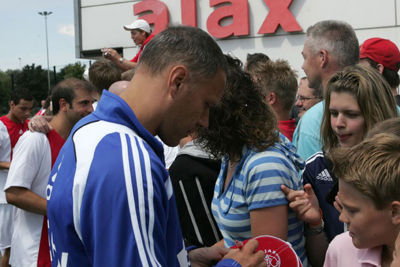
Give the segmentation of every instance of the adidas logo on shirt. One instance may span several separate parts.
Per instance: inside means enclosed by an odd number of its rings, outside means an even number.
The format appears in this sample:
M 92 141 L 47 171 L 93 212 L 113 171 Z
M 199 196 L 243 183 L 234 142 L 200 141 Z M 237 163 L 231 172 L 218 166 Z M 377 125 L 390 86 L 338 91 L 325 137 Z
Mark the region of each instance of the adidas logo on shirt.
M 317 180 L 326 181 L 333 181 L 333 180 L 328 171 L 326 170 L 328 169 L 324 169 L 321 173 L 318 174 L 316 178 Z

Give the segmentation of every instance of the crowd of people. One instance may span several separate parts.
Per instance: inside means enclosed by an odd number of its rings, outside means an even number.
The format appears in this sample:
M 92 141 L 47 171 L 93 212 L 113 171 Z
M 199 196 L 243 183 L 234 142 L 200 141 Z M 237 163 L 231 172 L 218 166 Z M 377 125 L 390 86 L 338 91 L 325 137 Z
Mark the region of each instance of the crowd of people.
M 248 54 L 246 62 L 224 54 L 214 39 L 201 29 L 175 25 L 154 36 L 149 23 L 140 19 L 123 27 L 140 48 L 133 60 L 126 60 L 110 47 L 102 49 L 104 58 L 96 61 L 82 79 L 70 78 L 60 82 L 53 89 L 41 113 L 31 118 L 34 100 L 27 88 L 16 88 L 11 94 L 9 114 L 0 117 L 0 233 L 1 267 L 62 266 L 300 266 L 325 267 L 358 266 L 400 267 L 400 122 L 397 90 L 399 85 L 400 51 L 391 40 L 374 37 L 360 45 L 353 28 L 348 23 L 334 20 L 321 21 L 309 27 L 302 52 L 305 77 L 298 78 L 297 73 L 285 59 L 272 59 L 264 53 Z M 277 237 L 296 253 L 298 265 L 288 265 L 278 249 L 262 247 L 254 237 Z

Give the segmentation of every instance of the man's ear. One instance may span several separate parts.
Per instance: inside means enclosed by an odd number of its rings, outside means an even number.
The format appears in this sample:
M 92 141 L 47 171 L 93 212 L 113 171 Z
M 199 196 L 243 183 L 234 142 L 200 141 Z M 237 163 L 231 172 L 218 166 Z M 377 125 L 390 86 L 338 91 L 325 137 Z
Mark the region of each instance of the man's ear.
M 185 66 L 181 65 L 177 65 L 173 67 L 172 67 L 169 73 L 168 81 L 168 85 L 169 93 L 173 98 L 182 91 L 183 87 L 182 85 L 187 81 L 188 77 L 188 70 Z
M 60 98 L 59 101 L 59 108 L 60 106 L 59 110 L 64 112 L 68 111 L 69 107 L 70 109 L 70 105 L 64 98 Z
M 320 59 L 321 67 L 325 67 L 328 63 L 328 52 L 326 50 L 322 49 L 321 51 L 320 49 L 319 55 Z
M 10 99 L 9 104 L 10 109 L 15 107 L 16 106 L 13 100 L 11 100 Z
M 392 217 L 392 221 L 394 225 L 400 226 L 400 201 L 394 201 L 389 205 L 391 205 Z

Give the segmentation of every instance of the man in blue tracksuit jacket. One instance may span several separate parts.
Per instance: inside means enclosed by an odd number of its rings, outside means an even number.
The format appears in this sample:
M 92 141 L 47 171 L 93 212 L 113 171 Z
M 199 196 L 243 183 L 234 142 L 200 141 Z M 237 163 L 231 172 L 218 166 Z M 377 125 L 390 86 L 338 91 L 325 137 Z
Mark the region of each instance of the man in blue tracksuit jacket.
M 105 91 L 95 112 L 78 122 L 59 154 L 51 174 L 47 188 L 47 201 L 49 236 L 52 266 L 184 266 L 204 264 L 209 265 L 218 261 L 217 266 L 266 266 L 263 252 L 254 253 L 257 242 L 253 242 L 239 250 L 227 251 L 221 248 L 203 248 L 187 251 L 184 246 L 171 181 L 165 167 L 162 144 L 153 137 L 157 135 L 169 146 L 176 146 L 180 139 L 196 128 L 208 126 L 208 114 L 210 106 L 217 104 L 222 95 L 226 77 L 225 60 L 219 47 L 211 37 L 200 29 L 188 27 L 172 27 L 159 34 L 146 46 L 130 86 L 119 96 Z

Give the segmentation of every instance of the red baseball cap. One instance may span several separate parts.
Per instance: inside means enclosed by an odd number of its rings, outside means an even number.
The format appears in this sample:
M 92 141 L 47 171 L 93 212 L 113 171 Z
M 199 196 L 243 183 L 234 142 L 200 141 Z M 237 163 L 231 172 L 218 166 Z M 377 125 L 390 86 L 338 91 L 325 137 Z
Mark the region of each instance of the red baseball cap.
M 370 38 L 365 41 L 360 47 L 360 59 L 369 58 L 377 63 L 382 65 L 387 68 L 397 72 L 399 71 L 400 63 L 400 52 L 397 46 L 391 41 L 387 39 L 379 38 Z

